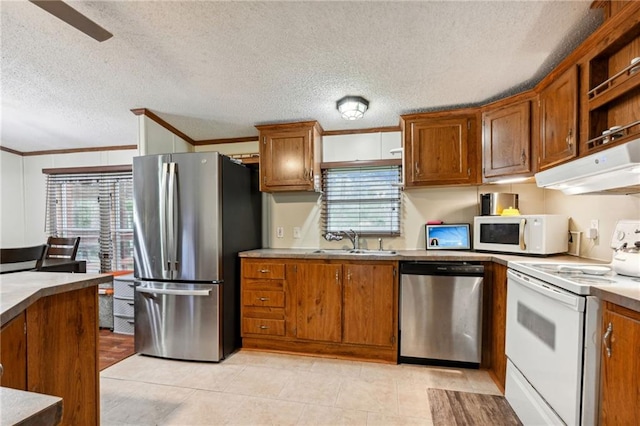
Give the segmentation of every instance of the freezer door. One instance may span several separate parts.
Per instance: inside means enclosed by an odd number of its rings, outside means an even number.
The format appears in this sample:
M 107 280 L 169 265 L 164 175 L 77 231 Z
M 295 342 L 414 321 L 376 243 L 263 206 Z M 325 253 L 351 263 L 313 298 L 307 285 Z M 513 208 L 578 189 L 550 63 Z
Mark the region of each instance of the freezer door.
M 138 353 L 166 358 L 203 361 L 218 361 L 222 358 L 220 288 L 220 284 L 172 283 L 147 281 L 135 286 L 135 348 Z
M 219 154 L 213 152 L 134 157 L 134 245 L 136 278 L 158 280 L 203 281 L 213 282 L 221 281 L 220 260 L 220 203 Z

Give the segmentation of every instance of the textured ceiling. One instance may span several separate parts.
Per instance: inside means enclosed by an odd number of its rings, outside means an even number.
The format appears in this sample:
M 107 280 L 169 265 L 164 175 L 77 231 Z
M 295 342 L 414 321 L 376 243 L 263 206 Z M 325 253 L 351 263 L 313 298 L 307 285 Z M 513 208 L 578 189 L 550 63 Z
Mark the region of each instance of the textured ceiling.
M 0 1 L 2 126 L 0 145 L 23 152 L 44 150 L 137 144 L 137 119 L 129 110 L 146 107 L 195 140 L 255 136 L 255 124 L 317 119 L 326 131 L 398 125 L 400 114 L 479 103 L 532 87 L 601 23 L 600 12 L 589 10 L 590 1 L 515 1 L 329 2 L 97 1 L 72 1 L 68 3 L 115 35 L 101 44 L 26 1 Z M 340 119 L 334 102 L 345 95 L 360 95 L 370 100 L 370 109 L 362 120 L 351 122 Z

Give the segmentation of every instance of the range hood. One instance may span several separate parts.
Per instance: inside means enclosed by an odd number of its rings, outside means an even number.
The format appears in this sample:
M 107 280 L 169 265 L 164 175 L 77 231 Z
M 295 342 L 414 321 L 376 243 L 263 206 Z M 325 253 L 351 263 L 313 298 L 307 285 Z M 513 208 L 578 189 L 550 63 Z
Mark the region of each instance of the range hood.
M 535 174 L 535 177 L 538 187 L 561 190 L 564 194 L 633 194 L 640 193 L 640 138 L 552 168 Z

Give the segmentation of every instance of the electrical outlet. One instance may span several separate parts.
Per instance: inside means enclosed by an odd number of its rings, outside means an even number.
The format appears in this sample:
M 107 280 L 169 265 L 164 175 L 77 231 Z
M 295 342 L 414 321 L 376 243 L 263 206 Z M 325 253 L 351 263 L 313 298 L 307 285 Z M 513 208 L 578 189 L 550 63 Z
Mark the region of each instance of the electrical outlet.
M 276 234 L 277 238 L 283 238 L 284 234 L 284 230 L 282 226 L 278 226 L 276 230 Z
M 301 237 L 300 231 L 300 227 L 293 227 L 293 238 L 296 239 L 300 239 Z
M 591 229 L 595 229 L 596 233 L 599 233 L 599 220 L 597 219 L 592 219 L 590 222 L 590 227 Z

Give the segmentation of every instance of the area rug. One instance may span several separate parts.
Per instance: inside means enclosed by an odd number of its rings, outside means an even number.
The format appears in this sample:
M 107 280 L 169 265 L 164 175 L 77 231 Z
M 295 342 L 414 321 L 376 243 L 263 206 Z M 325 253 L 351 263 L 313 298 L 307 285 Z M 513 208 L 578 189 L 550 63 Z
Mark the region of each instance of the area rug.
M 436 389 L 428 389 L 428 398 L 434 425 L 489 425 L 493 426 L 504 425 L 521 425 L 521 423 L 504 397 L 496 395 L 491 395 Z

